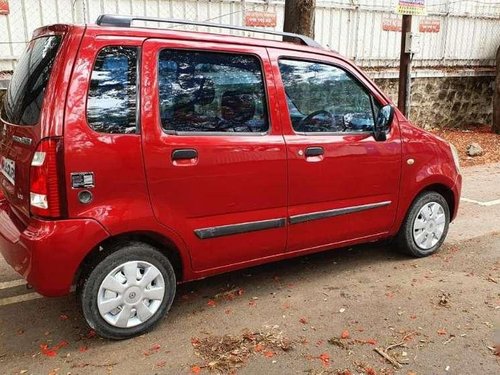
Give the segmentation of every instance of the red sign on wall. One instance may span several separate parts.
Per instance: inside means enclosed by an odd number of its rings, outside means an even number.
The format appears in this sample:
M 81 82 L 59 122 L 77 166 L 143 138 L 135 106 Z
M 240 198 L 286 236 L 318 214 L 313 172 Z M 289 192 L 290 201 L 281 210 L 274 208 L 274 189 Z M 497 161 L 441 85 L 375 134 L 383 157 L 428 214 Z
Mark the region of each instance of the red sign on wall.
M 273 27 L 275 27 L 277 23 L 276 13 L 259 11 L 246 11 L 245 14 L 245 26 Z
M 385 31 L 396 31 L 401 32 L 402 28 L 401 20 L 399 19 L 390 18 L 386 18 L 382 20 L 382 29 Z
M 427 32 L 430 33 L 438 33 L 440 30 L 440 20 L 438 19 L 424 19 L 420 21 L 419 26 L 419 31 L 423 33 Z
M 9 5 L 8 0 L 0 0 L 0 14 L 4 15 L 9 14 Z

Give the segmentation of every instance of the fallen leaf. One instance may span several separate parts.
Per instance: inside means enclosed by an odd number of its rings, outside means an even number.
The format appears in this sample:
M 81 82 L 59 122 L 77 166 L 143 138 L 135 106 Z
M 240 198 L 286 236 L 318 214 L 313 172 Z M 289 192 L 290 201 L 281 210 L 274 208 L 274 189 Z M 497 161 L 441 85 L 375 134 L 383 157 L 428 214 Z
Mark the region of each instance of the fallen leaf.
M 373 368 L 369 367 L 365 367 L 364 370 L 366 374 L 367 375 L 376 375 L 376 371 Z
M 306 318 L 303 317 L 299 319 L 299 322 L 303 324 L 308 324 L 308 322 Z
M 61 321 L 64 321 L 69 319 L 69 317 L 65 314 L 61 314 L 59 318 Z
M 438 329 L 437 332 L 439 335 L 446 335 L 447 333 L 446 329 L 442 328 L 440 329 Z

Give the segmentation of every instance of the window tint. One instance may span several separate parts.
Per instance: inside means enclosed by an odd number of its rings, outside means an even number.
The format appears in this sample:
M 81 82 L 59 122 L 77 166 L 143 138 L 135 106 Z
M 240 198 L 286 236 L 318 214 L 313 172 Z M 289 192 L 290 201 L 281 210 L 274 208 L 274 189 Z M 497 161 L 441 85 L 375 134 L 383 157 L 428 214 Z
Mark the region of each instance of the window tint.
M 204 52 L 162 50 L 159 56 L 159 94 L 161 125 L 166 132 L 264 132 L 268 130 L 268 124 L 263 80 L 259 60 L 252 56 Z
M 107 133 L 134 133 L 136 129 L 137 73 L 137 47 L 128 47 L 114 46 L 102 49 L 97 56 L 91 78 L 87 106 L 87 119 L 89 124 L 95 131 Z
M 356 79 L 340 68 L 325 64 L 310 62 L 287 60 L 280 60 L 279 65 L 283 83 L 285 87 L 290 116 L 294 130 L 298 132 L 337 132 L 368 131 L 372 129 L 374 124 L 374 110 L 376 110 L 373 99 Z
M 49 80 L 52 68 L 61 40 L 61 36 L 49 36 L 35 39 L 30 42 L 18 63 L 10 82 L 9 88 L 5 96 L 2 114 L 7 122 L 21 125 L 33 125 L 37 123 L 39 119 L 45 91 L 47 84 Z

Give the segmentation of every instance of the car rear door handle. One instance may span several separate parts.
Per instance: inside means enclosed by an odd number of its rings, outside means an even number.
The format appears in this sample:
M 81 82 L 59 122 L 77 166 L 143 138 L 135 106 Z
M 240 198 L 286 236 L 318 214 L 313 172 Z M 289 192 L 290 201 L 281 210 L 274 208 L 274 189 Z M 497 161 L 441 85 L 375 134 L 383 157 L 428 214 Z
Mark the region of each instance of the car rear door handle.
M 321 147 L 307 147 L 305 151 L 305 156 L 308 157 L 320 156 L 324 154 L 324 149 Z
M 193 149 L 177 149 L 172 152 L 172 159 L 173 161 L 184 160 L 195 159 L 199 156 L 197 150 Z

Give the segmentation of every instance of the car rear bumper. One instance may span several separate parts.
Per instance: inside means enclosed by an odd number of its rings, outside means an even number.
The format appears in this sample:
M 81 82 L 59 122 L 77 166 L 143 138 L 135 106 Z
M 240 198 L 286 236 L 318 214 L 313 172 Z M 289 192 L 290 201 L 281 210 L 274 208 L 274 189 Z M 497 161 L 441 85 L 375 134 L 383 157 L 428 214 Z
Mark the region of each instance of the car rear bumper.
M 462 176 L 461 174 L 457 174 L 457 178 L 456 178 L 454 186 L 452 187 L 452 191 L 453 193 L 455 206 L 453 210 L 453 214 L 451 218 L 451 222 L 452 221 L 457 217 L 459 207 L 461 194 L 462 186 Z
M 74 219 L 50 221 L 31 219 L 28 225 L 23 224 L 12 211 L 7 201 L 3 198 L 0 202 L 0 251 L 10 266 L 27 280 L 34 288 L 39 293 L 46 296 L 60 296 L 69 293 L 76 274 L 82 261 L 88 252 L 109 236 L 106 230 L 96 221 L 92 219 Z

